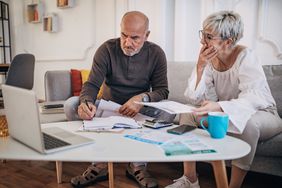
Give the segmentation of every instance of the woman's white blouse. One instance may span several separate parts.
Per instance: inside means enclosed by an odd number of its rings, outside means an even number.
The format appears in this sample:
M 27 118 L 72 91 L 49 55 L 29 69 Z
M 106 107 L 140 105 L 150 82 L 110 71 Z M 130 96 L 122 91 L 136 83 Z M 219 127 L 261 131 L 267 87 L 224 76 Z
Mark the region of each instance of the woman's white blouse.
M 214 69 L 210 62 L 205 68 L 201 79 L 196 89 L 195 87 L 197 76 L 196 66 L 188 80 L 188 85 L 184 94 L 190 104 L 200 105 L 202 101 L 207 100 L 214 101 L 218 101 L 219 104 L 224 112 L 228 114 L 230 121 L 229 132 L 242 133 L 245 127 L 247 122 L 256 111 L 270 107 L 275 106 L 275 102 L 272 96 L 262 67 L 253 52 L 249 49 L 243 49 L 238 55 L 234 64 L 228 71 L 220 72 Z

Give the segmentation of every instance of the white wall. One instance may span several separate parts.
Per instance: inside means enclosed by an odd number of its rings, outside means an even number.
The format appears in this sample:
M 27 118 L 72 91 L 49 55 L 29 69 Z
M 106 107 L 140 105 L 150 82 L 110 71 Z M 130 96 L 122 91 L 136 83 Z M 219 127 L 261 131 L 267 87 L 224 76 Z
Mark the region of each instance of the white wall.
M 157 43 L 163 48 L 169 61 L 183 61 L 192 63 L 197 60 L 198 52 L 200 47 L 198 33 L 201 28 L 201 23 L 207 15 L 215 11 L 224 9 L 233 10 L 239 13 L 242 17 L 245 24 L 245 30 L 244 37 L 240 43 L 246 45 L 255 50 L 259 58 L 263 64 L 282 64 L 282 35 L 280 34 L 282 29 L 282 1 L 276 0 L 168 0 L 76 0 L 76 7 L 68 9 L 57 9 L 55 0 L 42 0 L 45 6 L 45 12 L 49 13 L 53 12 L 59 15 L 59 33 L 53 33 L 43 32 L 43 28 L 42 23 L 34 24 L 28 23 L 26 19 L 26 4 L 33 2 L 30 0 L 10 0 L 12 23 L 14 54 L 25 52 L 29 52 L 34 54 L 36 58 L 35 78 L 34 89 L 40 98 L 44 98 L 44 75 L 47 70 L 54 70 L 76 68 L 80 69 L 91 67 L 93 56 L 97 47 L 107 39 L 119 36 L 119 25 L 122 15 L 129 10 L 139 10 L 145 13 L 149 17 L 151 34 L 149 40 Z

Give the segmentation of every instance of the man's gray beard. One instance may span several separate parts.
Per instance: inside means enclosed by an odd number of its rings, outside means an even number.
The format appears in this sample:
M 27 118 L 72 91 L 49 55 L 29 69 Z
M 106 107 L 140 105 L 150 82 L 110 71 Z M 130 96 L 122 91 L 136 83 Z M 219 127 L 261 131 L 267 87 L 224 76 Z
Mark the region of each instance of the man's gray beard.
M 130 56 L 130 57 L 135 55 L 139 53 L 140 51 L 140 49 L 132 52 L 128 54 L 122 47 L 122 49 L 123 53 L 128 56 Z

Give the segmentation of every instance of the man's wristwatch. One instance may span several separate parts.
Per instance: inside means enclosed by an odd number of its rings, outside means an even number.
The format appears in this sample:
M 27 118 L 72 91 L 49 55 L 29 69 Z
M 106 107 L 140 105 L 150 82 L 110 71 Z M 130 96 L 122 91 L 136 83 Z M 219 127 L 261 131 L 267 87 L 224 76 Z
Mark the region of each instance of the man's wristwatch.
M 142 97 L 142 102 L 150 102 L 150 98 L 149 95 L 144 93 Z

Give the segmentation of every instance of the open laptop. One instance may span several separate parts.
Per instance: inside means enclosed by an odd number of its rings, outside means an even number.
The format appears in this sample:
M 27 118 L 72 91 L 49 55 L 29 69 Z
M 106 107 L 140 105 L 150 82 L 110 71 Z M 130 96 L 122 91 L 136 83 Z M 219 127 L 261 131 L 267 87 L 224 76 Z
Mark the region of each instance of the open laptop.
M 2 85 L 2 89 L 5 109 L 6 116 L 9 128 L 9 134 L 15 139 L 39 152 L 45 154 L 63 150 L 66 149 L 79 146 L 86 144 L 93 143 L 93 140 L 76 134 L 72 133 L 60 128 L 56 127 L 52 127 L 41 129 L 37 99 L 34 91 L 6 85 Z

